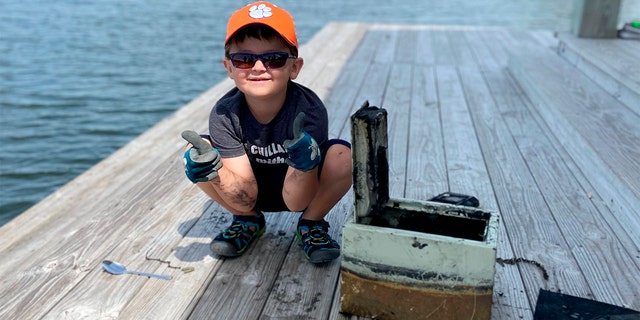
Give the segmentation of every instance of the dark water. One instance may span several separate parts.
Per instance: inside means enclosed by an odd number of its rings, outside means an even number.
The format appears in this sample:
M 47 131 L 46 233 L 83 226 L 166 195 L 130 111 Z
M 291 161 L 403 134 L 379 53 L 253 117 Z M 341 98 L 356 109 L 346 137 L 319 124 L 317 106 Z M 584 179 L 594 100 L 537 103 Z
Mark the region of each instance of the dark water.
M 167 116 L 225 77 L 220 61 L 222 57 L 222 45 L 227 19 L 231 12 L 249 1 L 201 0 L 98 0 L 90 1 L 68 0 L 1 0 L 0 5 L 0 226 L 122 146 L 163 118 Z M 542 0 L 408 0 L 362 1 L 327 0 L 323 1 L 292 0 L 274 2 L 290 11 L 295 18 L 300 43 L 306 42 L 329 21 L 352 21 L 427 24 L 492 25 L 569 31 L 572 1 Z

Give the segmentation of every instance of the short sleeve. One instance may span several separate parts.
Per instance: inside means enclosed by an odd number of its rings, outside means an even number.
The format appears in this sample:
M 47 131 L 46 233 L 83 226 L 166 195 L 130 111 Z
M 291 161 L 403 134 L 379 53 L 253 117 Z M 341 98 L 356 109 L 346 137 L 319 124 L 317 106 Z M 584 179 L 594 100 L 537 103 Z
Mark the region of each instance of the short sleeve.
M 214 147 L 218 149 L 222 158 L 228 158 L 240 156 L 246 154 L 242 140 L 242 131 L 240 127 L 239 112 L 243 100 L 242 95 L 235 87 L 219 100 L 211 111 L 209 119 L 209 131 Z

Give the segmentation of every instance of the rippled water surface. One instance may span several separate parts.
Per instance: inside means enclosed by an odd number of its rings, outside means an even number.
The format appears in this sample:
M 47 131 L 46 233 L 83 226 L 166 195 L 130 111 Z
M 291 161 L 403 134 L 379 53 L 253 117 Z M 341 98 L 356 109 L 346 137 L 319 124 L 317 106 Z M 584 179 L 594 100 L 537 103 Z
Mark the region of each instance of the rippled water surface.
M 222 44 L 228 15 L 246 1 L 207 0 L 153 1 L 138 0 L 50 1 L 27 0 L 23 1 L 3 1 L 0 10 L 0 226 L 102 159 L 225 77 L 221 64 Z M 334 0 L 314 1 L 273 1 L 290 11 L 296 20 L 299 38 L 303 44 L 329 21 L 352 21 L 427 24 L 495 25 L 528 28 L 540 28 L 564 31 L 569 30 L 572 1 L 542 0 L 424 0 L 352 1 Z

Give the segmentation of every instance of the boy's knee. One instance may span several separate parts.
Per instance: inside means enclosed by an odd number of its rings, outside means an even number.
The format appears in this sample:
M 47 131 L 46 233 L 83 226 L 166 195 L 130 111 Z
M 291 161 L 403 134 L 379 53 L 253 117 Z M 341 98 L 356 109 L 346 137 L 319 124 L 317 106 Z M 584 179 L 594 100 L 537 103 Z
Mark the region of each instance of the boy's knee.
M 344 154 L 348 154 L 350 157 L 351 152 L 351 148 L 348 146 L 340 143 L 336 143 L 332 145 L 328 149 L 327 153 L 333 153 L 339 156 L 341 156 Z
M 333 175 L 342 176 L 349 175 L 350 177 L 352 170 L 352 160 L 351 149 L 347 146 L 340 144 L 335 144 L 328 149 L 325 156 L 325 162 L 322 169 L 323 172 L 328 171 Z

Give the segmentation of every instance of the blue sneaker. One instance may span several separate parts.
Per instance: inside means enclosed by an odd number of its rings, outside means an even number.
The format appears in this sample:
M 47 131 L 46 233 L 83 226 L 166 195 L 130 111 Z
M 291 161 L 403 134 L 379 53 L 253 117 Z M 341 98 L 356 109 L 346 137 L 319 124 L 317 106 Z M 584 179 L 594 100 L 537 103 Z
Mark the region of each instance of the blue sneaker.
M 300 218 L 296 231 L 296 236 L 302 243 L 302 247 L 306 257 L 312 263 L 317 264 L 329 262 L 340 256 L 340 245 L 328 235 L 329 224 L 326 220 L 316 221 L 308 220 Z
M 220 256 L 227 257 L 236 257 L 241 255 L 257 237 L 261 236 L 266 230 L 265 216 L 260 212 L 257 216 L 248 216 L 234 215 L 233 221 L 229 227 L 215 237 L 210 246 L 212 252 Z

